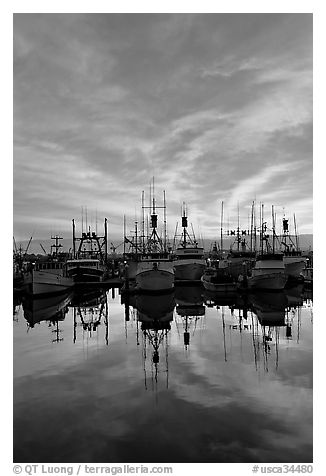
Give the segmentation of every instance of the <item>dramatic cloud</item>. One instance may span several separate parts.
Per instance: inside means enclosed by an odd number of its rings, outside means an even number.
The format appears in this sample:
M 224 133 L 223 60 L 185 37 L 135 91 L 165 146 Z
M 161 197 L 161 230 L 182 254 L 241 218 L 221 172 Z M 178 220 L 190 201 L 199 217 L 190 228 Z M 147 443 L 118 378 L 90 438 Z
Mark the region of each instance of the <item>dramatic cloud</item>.
M 296 213 L 300 233 L 312 233 L 312 14 L 54 14 L 14 14 L 14 234 L 18 240 L 25 239 L 35 230 L 35 235 L 46 239 L 55 230 L 70 237 L 71 219 L 80 217 L 82 206 L 101 221 L 106 217 L 110 220 L 112 238 L 121 237 L 123 215 L 127 215 L 130 228 L 140 210 L 142 189 L 148 194 L 150 180 L 154 175 L 157 200 L 161 203 L 164 189 L 167 197 L 169 232 L 173 233 L 183 200 L 189 204 L 190 220 L 205 238 L 215 239 L 218 210 L 223 199 L 230 223 L 237 221 L 237 206 L 246 218 L 252 201 L 263 202 L 268 210 L 272 204 L 289 215 Z

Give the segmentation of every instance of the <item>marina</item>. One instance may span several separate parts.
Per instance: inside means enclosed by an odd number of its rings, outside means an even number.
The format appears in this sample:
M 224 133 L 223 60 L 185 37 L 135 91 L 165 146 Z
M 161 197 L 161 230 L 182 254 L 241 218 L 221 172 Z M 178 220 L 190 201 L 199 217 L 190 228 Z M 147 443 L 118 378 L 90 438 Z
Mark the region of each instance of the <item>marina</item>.
M 159 472 L 179 472 L 178 462 L 188 464 L 182 471 L 215 474 L 243 471 L 237 463 L 250 463 L 249 472 L 269 472 L 269 465 L 299 465 L 291 472 L 316 472 L 321 443 L 313 435 L 313 349 L 314 237 L 321 235 L 313 228 L 313 17 L 312 13 L 188 12 L 64 12 L 15 12 L 7 23 L 13 26 L 13 174 L 4 183 L 13 184 L 12 280 L 13 316 L 13 436 L 4 452 L 14 463 L 15 473 L 50 464 L 52 472 L 117 472 L 134 472 L 152 462 Z M 3 202 L 11 205 L 6 189 Z M 314 219 L 323 221 L 321 212 Z

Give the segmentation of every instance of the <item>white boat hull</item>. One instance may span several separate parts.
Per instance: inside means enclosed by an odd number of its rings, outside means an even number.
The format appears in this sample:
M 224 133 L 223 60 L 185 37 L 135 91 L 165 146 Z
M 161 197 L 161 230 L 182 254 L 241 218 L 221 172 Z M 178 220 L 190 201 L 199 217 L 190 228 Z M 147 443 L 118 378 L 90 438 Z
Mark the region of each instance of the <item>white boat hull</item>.
M 41 295 L 66 292 L 71 289 L 74 283 L 72 278 L 63 276 L 61 274 L 44 271 L 33 270 L 25 276 L 24 279 L 24 288 L 27 293 L 33 295 Z
M 171 289 L 174 287 L 174 271 L 172 263 L 169 261 L 155 261 L 146 260 L 138 262 L 138 265 L 135 279 L 137 289 L 148 291 L 161 291 Z
M 206 267 L 205 261 L 191 261 L 185 262 L 185 260 L 179 261 L 174 262 L 175 279 L 184 280 L 200 280 L 203 274 Z

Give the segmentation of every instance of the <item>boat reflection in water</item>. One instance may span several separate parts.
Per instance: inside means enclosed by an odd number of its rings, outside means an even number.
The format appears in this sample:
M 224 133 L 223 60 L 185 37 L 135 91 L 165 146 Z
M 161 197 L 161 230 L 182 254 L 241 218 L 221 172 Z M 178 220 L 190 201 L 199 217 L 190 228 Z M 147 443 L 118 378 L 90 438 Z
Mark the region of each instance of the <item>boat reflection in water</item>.
M 185 349 L 188 350 L 190 343 L 190 328 L 195 332 L 198 320 L 205 315 L 205 307 L 203 303 L 203 289 L 201 285 L 184 286 L 178 285 L 175 289 L 176 313 L 176 317 L 175 322 L 178 329 L 180 320 L 184 329 L 183 337 Z
M 200 286 L 178 284 L 172 291 L 159 294 L 143 294 L 128 292 L 92 291 L 86 286 L 83 292 L 74 295 L 66 316 L 64 303 L 58 301 L 54 311 L 62 310 L 61 335 L 64 339 L 60 346 L 49 343 L 47 321 L 37 326 L 36 321 L 53 318 L 52 312 L 41 314 L 41 302 L 51 308 L 49 300 L 34 300 L 31 304 L 38 313 L 30 317 L 31 310 L 24 301 L 25 318 L 36 328 L 27 333 L 22 307 L 17 305 L 18 322 L 14 322 L 15 375 L 14 380 L 14 456 L 16 461 L 54 463 L 59 460 L 66 464 L 75 461 L 113 463 L 117 461 L 134 464 L 151 458 L 149 462 L 202 463 L 255 462 L 258 454 L 261 462 L 287 463 L 294 460 L 305 464 L 312 459 L 312 310 L 300 287 L 280 292 L 225 295 L 218 292 L 211 293 Z M 110 346 L 109 341 L 108 313 L 110 313 Z M 43 424 L 51 414 L 50 425 Z
M 171 329 L 171 323 L 173 320 L 173 313 L 175 306 L 175 300 L 174 291 L 158 295 L 138 294 L 133 296 L 131 300 L 124 303 L 127 307 L 130 303 L 136 311 L 137 327 L 137 344 L 140 344 L 139 339 L 139 329 L 138 325 L 140 325 L 142 344 L 142 360 L 144 372 L 144 381 L 145 387 L 147 390 L 147 374 L 150 373 L 153 390 L 157 390 L 159 372 L 166 373 L 166 385 L 168 388 L 168 334 Z M 150 361 L 148 358 L 150 348 L 152 349 Z
M 274 326 L 283 326 L 285 319 L 285 310 L 287 306 L 288 302 L 285 294 L 282 290 L 281 292 L 267 293 L 261 292 L 258 294 L 249 295 L 249 300 L 250 306 L 258 318 L 261 325 L 265 326 L 269 325 Z
M 222 322 L 224 353 L 224 360 L 228 361 L 232 356 L 232 337 L 239 333 L 241 342 L 245 334 L 251 334 L 256 370 L 260 369 L 260 363 L 263 362 L 263 370 L 268 372 L 268 358 L 274 355 L 275 361 L 275 370 L 279 365 L 279 347 L 284 344 L 288 346 L 293 339 L 293 330 L 294 322 L 297 321 L 296 334 L 296 343 L 299 343 L 301 322 L 301 307 L 303 303 L 303 289 L 301 285 L 288 290 L 271 293 L 263 292 L 242 295 L 238 293 L 233 296 L 210 292 L 205 289 L 204 300 L 207 307 L 216 307 Z
M 64 320 L 68 311 L 68 306 L 72 298 L 72 294 L 70 292 L 69 294 L 41 297 L 37 299 L 28 297 L 23 298 L 22 304 L 23 306 L 24 318 L 26 319 L 29 328 L 34 328 L 35 325 L 45 321 L 49 321 L 49 327 L 54 327 L 53 333 L 56 333 L 56 337 L 52 342 L 59 342 L 64 339 L 59 338 L 60 331 L 59 326 L 59 322 Z
M 106 291 L 102 289 L 97 289 L 87 293 L 83 292 L 84 293 L 75 294 L 70 306 L 73 308 L 73 317 L 74 327 L 73 342 L 76 343 L 77 339 L 78 329 L 82 329 L 82 338 L 91 339 L 93 335 L 99 336 L 97 332 L 100 325 L 104 322 L 105 330 L 105 342 L 107 346 L 109 337 L 108 332 L 108 304 Z

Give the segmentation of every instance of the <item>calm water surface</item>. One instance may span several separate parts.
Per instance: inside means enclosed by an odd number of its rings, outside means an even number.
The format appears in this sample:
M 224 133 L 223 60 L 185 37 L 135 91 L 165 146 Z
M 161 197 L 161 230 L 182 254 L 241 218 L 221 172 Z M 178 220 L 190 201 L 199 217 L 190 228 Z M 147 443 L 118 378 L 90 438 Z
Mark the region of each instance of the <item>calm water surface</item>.
M 312 298 L 303 288 L 294 288 L 286 293 L 265 293 L 243 299 L 238 296 L 215 296 L 196 286 L 178 287 L 173 293 L 156 296 L 132 296 L 127 300 L 116 290 L 20 302 L 14 301 L 14 462 L 109 462 L 312 462 Z

